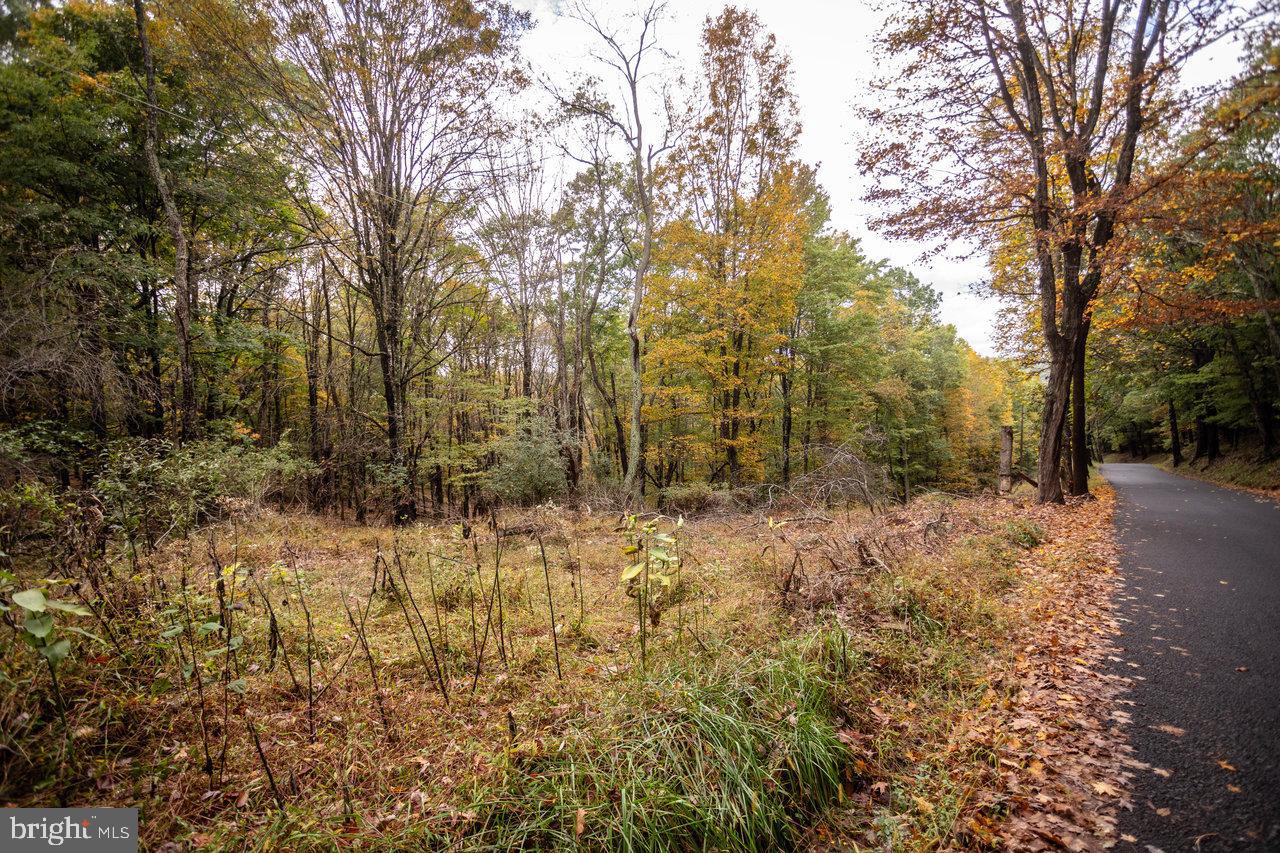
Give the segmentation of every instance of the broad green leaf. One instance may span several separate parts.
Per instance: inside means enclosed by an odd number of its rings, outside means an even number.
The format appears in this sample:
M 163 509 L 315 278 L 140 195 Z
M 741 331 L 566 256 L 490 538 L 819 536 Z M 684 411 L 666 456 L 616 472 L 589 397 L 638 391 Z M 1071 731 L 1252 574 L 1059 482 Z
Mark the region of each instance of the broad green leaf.
M 56 665 L 69 656 L 71 649 L 70 642 L 66 639 L 60 639 L 53 643 L 40 647 L 39 651 L 51 664 Z
M 199 626 L 198 630 L 199 634 L 204 635 L 217 631 L 223 630 L 223 626 L 219 623 L 215 622 L 206 622 Z
M 45 600 L 46 607 L 56 610 L 72 613 L 76 615 L 85 616 L 92 615 L 92 611 L 88 608 L 81 604 L 54 600 Z
M 624 571 L 621 576 L 622 581 L 628 581 L 639 575 L 644 569 L 646 564 L 642 561 L 631 566 Z
M 77 634 L 104 645 L 106 645 L 106 641 L 94 634 L 78 627 L 68 625 L 64 625 L 63 630 Z
M 228 689 L 235 693 L 243 695 L 247 689 L 247 683 L 245 679 L 241 678 L 232 681 L 228 683 Z
M 23 625 L 25 631 L 33 636 L 37 638 L 45 638 L 53 631 L 54 623 L 52 616 L 46 613 L 29 613 Z
M 44 612 L 47 602 L 43 590 L 36 588 L 32 588 L 13 594 L 13 601 L 29 611 L 36 612 Z

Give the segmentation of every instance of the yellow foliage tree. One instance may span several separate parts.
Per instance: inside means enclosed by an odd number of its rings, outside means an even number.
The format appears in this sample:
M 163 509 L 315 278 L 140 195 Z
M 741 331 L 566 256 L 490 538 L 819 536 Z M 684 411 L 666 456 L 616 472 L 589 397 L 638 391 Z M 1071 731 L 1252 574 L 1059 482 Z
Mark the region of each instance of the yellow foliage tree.
M 691 461 L 704 466 L 710 478 L 736 484 L 763 475 L 765 424 L 771 416 L 770 387 L 783 365 L 780 349 L 795 313 L 795 299 L 804 277 L 804 240 L 810 225 L 805 209 L 805 182 L 792 157 L 799 129 L 788 61 L 754 15 L 730 7 L 703 25 L 703 61 L 707 88 L 700 118 L 666 174 L 667 199 L 676 216 L 661 232 L 644 318 L 646 340 L 652 341 L 645 369 L 654 392 L 647 417 L 658 484 L 669 482 Z

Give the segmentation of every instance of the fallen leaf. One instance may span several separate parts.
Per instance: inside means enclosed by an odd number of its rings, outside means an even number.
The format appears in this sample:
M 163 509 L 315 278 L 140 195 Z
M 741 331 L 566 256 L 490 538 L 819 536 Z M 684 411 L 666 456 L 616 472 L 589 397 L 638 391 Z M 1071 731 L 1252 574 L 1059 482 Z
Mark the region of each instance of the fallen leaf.
M 1120 796 L 1121 791 L 1108 782 L 1093 782 L 1092 787 L 1096 793 L 1108 796 Z
M 1154 726 L 1151 728 L 1177 737 L 1180 737 L 1186 734 L 1185 730 L 1179 727 L 1167 723 Z
M 576 813 L 575 826 L 575 834 L 580 837 L 585 833 L 585 818 L 586 812 L 584 808 L 579 808 Z
M 242 808 L 247 805 L 249 797 L 249 793 L 247 790 L 241 792 L 236 801 L 236 807 Z
M 1236 772 L 1237 768 L 1225 760 L 1220 759 L 1216 762 L 1221 768 L 1229 772 Z
M 1230 792 L 1238 794 L 1238 793 L 1242 793 L 1242 788 L 1236 785 L 1232 784 L 1227 784 L 1227 788 Z
M 1163 778 L 1170 778 L 1172 775 L 1172 771 L 1162 768 L 1153 768 L 1153 772 L 1157 775 Z
M 1235 672 L 1241 672 L 1241 673 L 1250 671 L 1248 666 L 1240 666 L 1235 668 Z
M 1171 810 L 1165 806 L 1161 808 L 1157 808 L 1155 811 L 1157 815 L 1163 817 L 1167 817 L 1171 814 Z

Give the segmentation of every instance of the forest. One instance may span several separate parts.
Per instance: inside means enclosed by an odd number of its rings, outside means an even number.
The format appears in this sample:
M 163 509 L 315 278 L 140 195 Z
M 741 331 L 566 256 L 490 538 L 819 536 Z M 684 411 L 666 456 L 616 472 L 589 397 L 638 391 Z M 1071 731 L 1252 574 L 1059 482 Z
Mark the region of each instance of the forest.
M 1264 490 L 1280 484 L 1280 22 L 1270 0 L 950 0 L 889 4 L 874 40 L 875 89 L 850 94 L 849 157 L 867 184 L 859 223 L 838 217 L 822 164 L 803 159 L 803 92 L 768 3 L 718 7 L 699 20 L 696 50 L 683 56 L 670 36 L 679 4 L 464 0 L 8 0 L 0 26 L 0 805 L 135 807 L 144 849 L 334 848 L 841 849 L 1027 849 L 1046 842 L 1017 771 L 1041 761 L 1005 725 L 1036 716 L 1013 685 L 1059 654 L 1097 665 L 1104 608 L 1060 614 L 1063 599 L 1104 596 L 1112 494 L 1096 469 L 1105 459 L 1149 460 L 1194 476 Z M 934 263 L 977 258 L 996 354 L 979 353 L 945 318 L 944 296 L 916 266 L 875 256 L 859 233 L 917 244 Z M 590 58 L 559 68 L 527 53 L 531 33 L 550 27 L 569 33 Z M 1097 767 L 1080 765 L 1055 798 L 1098 797 Z M 1114 837 L 1113 802 L 1073 829 L 1079 838 Z
M 854 239 L 828 228 L 827 202 L 813 170 L 796 161 L 797 105 L 787 86 L 787 57 L 752 16 L 728 10 L 704 35 L 705 93 L 681 93 L 687 114 L 623 139 L 633 153 L 616 151 L 621 119 L 588 88 L 562 94 L 527 121 L 503 116 L 500 101 L 536 85 L 518 66 L 513 45 L 526 21 L 518 15 L 440 22 L 367 62 L 339 38 L 340 20 L 310 22 L 274 55 L 238 40 L 229 11 L 201 8 L 157 31 L 150 85 L 128 6 L 71 6 L 34 15 L 12 75 L 5 162 L 20 173 L 6 180 L 8 226 L 5 415 L 16 441 L 48 443 L 65 483 L 109 468 L 127 476 L 135 454 L 166 460 L 179 446 L 220 474 L 254 456 L 286 500 L 357 518 L 480 515 L 495 501 L 534 503 L 585 491 L 659 501 L 771 483 L 787 488 L 834 460 L 853 456 L 883 470 L 903 496 L 916 484 L 973 485 L 994 467 L 994 436 L 1016 382 L 1006 363 L 979 357 L 937 318 L 937 295 L 911 274 L 865 256 Z M 365 24 L 368 39 L 422 14 L 414 4 L 395 4 Z M 443 71 L 410 67 L 405 58 L 439 44 L 458 49 Z M 283 75 L 296 66 L 319 88 L 299 93 Z M 308 14 L 305 5 L 281 10 L 287 23 Z M 380 82 L 365 93 L 355 87 L 366 71 Z M 154 150 L 165 192 L 158 191 L 148 152 Z M 613 71 L 624 84 L 648 68 Z

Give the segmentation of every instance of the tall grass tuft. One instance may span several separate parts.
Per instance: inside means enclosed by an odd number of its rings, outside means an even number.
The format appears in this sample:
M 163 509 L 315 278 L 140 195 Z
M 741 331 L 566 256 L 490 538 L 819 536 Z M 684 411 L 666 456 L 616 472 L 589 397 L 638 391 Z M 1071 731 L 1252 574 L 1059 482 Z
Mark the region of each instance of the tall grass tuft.
M 838 714 L 828 673 L 834 670 L 827 652 L 839 643 L 795 642 L 777 656 L 750 655 L 710 665 L 674 665 L 623 691 L 615 722 L 606 737 L 585 738 L 530 755 L 515 750 L 506 785 L 484 792 L 475 806 L 480 830 L 462 843 L 496 848 L 581 846 L 639 851 L 727 849 L 762 850 L 794 845 L 799 828 L 839 794 L 841 774 L 850 756 L 835 731 Z

